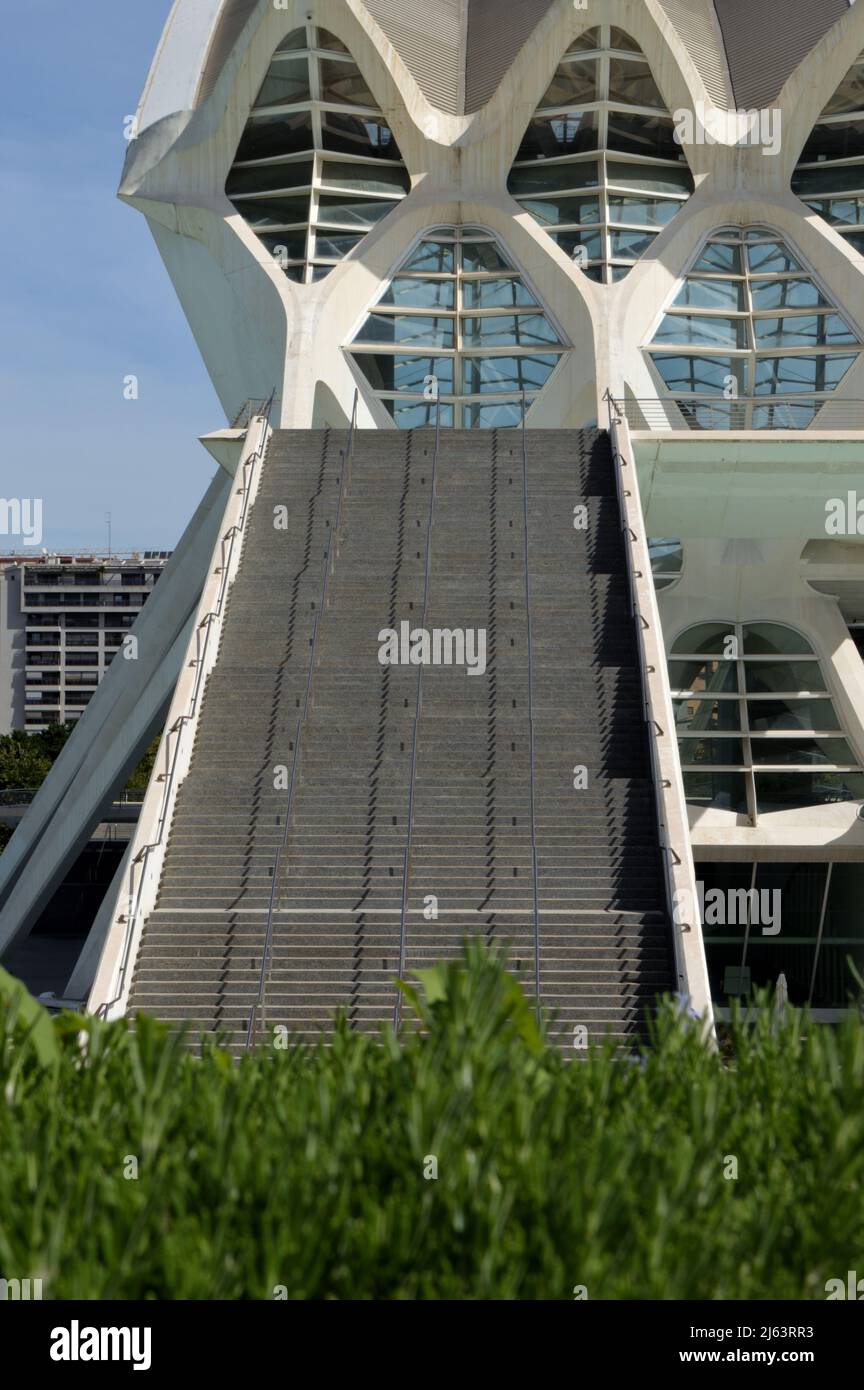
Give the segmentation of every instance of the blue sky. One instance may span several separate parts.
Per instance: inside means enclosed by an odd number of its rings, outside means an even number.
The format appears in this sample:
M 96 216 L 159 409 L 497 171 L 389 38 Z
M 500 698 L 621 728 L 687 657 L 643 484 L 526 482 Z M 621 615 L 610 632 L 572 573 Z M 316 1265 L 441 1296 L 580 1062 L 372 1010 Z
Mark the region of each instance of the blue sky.
M 106 548 L 106 512 L 112 512 L 114 550 L 167 549 L 176 543 L 216 468 L 197 438 L 226 421 L 143 216 L 115 199 L 125 152 L 123 121 L 135 111 L 171 0 L 85 0 L 28 0 L 6 16 L 0 71 L 0 410 L 0 496 L 43 499 L 44 545 L 53 550 Z M 123 400 L 123 379 L 131 373 L 140 378 L 137 402 Z M 13 538 L 0 534 L 0 552 L 21 548 Z

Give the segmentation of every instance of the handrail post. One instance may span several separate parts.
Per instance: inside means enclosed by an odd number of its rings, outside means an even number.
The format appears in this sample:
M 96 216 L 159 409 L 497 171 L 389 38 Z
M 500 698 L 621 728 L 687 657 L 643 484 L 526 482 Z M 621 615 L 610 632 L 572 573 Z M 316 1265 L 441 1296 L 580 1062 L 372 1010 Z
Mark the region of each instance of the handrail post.
M 539 862 L 536 825 L 536 748 L 533 691 L 533 626 L 529 542 L 528 457 L 527 434 L 527 400 L 524 386 L 522 392 L 522 418 L 521 423 L 523 466 L 523 512 L 525 565 L 524 569 L 528 670 L 528 707 L 530 771 L 529 784 L 529 797 L 531 824 L 532 882 L 535 1007 L 539 1019 L 541 1015 L 541 954 L 539 908 Z
M 172 727 L 164 732 L 166 767 L 155 840 L 144 846 L 130 864 L 128 904 L 124 936 L 122 941 L 114 996 L 98 1005 L 98 1016 L 106 1019 L 111 1008 L 123 999 L 136 926 L 140 916 L 143 892 L 150 856 L 163 846 L 168 823 L 168 815 L 178 771 L 184 726 L 195 719 L 203 692 L 206 663 L 214 617 L 221 616 L 228 588 L 236 536 L 244 530 L 255 473 L 255 463 L 262 461 L 267 445 L 270 419 L 276 392 L 275 386 L 259 417 L 263 423 L 260 443 L 244 466 L 243 492 L 244 496 L 239 523 L 231 529 L 231 540 L 227 560 L 222 566 L 216 607 L 196 627 L 196 673 L 187 711 L 179 716 Z M 202 646 L 200 633 L 201 626 L 207 628 Z M 176 733 L 172 754 L 170 739 Z

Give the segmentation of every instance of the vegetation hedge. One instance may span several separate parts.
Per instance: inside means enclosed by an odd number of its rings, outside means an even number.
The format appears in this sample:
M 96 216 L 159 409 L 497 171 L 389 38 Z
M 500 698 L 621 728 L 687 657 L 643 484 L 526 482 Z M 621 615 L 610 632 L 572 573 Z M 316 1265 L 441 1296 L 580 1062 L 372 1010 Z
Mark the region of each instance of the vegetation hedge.
M 461 963 L 424 972 L 416 990 L 407 986 L 403 1037 L 364 1038 L 340 1021 L 330 1046 L 265 1048 L 239 1062 L 207 1042 L 199 1055 L 153 1020 L 107 1025 L 70 1016 L 51 1021 L 6 977 L 0 1021 L 0 1277 L 43 1278 L 44 1297 L 214 1299 L 571 1299 L 584 1289 L 589 1299 L 824 1299 L 826 1281 L 864 1268 L 864 1026 L 856 1017 L 831 1030 L 792 1010 L 732 1020 L 729 1058 L 706 1049 L 694 1021 L 672 1001 L 663 1006 L 644 1056 L 615 1055 L 608 1047 L 569 1056 L 547 1044 L 529 1003 L 499 958 L 469 946 Z

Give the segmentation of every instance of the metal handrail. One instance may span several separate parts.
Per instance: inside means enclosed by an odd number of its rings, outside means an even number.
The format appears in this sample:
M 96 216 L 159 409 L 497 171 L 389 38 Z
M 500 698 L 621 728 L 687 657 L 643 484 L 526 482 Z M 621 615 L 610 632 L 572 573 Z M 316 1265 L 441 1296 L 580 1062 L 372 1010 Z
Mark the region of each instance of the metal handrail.
M 525 588 L 528 666 L 528 707 L 530 766 L 530 801 L 533 899 L 533 923 L 535 970 L 535 1000 L 538 1017 L 541 1011 L 541 957 L 539 911 L 539 859 L 537 845 L 536 816 L 536 750 L 533 691 L 534 683 L 532 598 L 530 572 L 529 545 L 528 462 L 526 414 L 527 410 L 526 394 L 523 387 L 522 396 L 523 507 L 524 521 Z
M 799 394 L 728 398 L 716 393 L 694 392 L 659 397 L 613 398 L 615 407 L 633 430 L 654 432 L 707 431 L 766 432 L 786 430 L 800 432 L 864 431 L 864 400 L 836 399 L 830 394 Z
M 632 546 L 638 539 L 627 522 L 627 499 L 630 495 L 624 487 L 623 468 L 627 465 L 617 447 L 616 425 L 622 422 L 623 418 L 619 403 L 607 388 L 604 398 L 609 411 L 609 429 L 622 530 L 625 540 L 626 567 L 632 612 L 635 622 L 644 721 L 647 728 L 659 847 L 663 857 L 667 905 L 672 920 L 675 901 L 675 888 L 671 864 L 682 862 L 670 840 L 664 812 L 662 789 L 665 784 L 660 763 L 658 740 L 664 736 L 663 729 L 653 715 L 647 681 L 648 659 L 644 633 L 652 628 L 641 610 L 636 583 L 636 574 Z M 682 933 L 692 932 L 691 923 L 684 923 L 679 926 Z M 676 935 L 676 969 L 680 975 L 683 968 L 679 969 L 679 954 Z
M 401 981 L 405 975 L 407 949 L 406 936 L 407 905 L 416 780 L 419 727 L 422 706 L 423 666 L 422 661 L 418 666 L 418 673 L 412 743 L 412 751 L 407 812 L 406 837 L 403 861 L 402 893 L 401 897 L 398 969 L 397 979 Z M 429 514 L 427 519 L 423 606 L 420 626 L 425 630 L 430 583 L 432 539 L 437 480 L 437 472 L 440 438 L 440 394 L 436 399 L 436 420 L 431 479 Z M 401 1022 L 402 992 L 397 988 L 393 1017 L 393 1032 L 398 1034 Z
M 258 982 L 258 991 L 250 1011 L 245 1044 L 245 1051 L 255 1050 L 256 1024 L 264 1006 L 269 975 L 273 933 L 273 923 L 279 875 L 283 859 L 287 851 L 297 770 L 299 766 L 302 737 L 308 715 L 309 702 L 317 652 L 317 643 L 320 620 L 325 608 L 331 568 L 331 554 L 341 525 L 348 472 L 353 458 L 354 439 L 359 395 L 359 388 L 355 393 L 347 446 L 343 460 L 335 526 L 330 529 L 324 556 L 321 594 L 314 620 L 303 706 L 295 726 L 294 746 L 285 812 L 283 836 L 277 848 L 273 867 L 271 888 Z
M 156 838 L 142 849 L 130 865 L 130 900 L 135 899 L 131 909 L 126 915 L 126 926 L 118 976 L 117 993 L 98 1007 L 97 1016 L 105 1018 L 112 1007 L 122 999 L 136 923 L 140 915 L 143 890 L 149 856 L 164 844 L 168 811 L 172 801 L 181 745 L 182 727 L 195 718 L 202 692 L 213 617 L 222 614 L 228 591 L 230 570 L 237 536 L 244 533 L 248 513 L 255 465 L 262 460 L 267 448 L 269 423 L 276 394 L 275 386 L 269 398 L 264 404 L 262 415 L 265 425 L 259 446 L 243 465 L 243 500 L 239 522 L 232 530 L 227 562 L 223 564 L 216 607 L 202 622 L 197 630 L 196 676 L 187 712 L 179 717 L 166 735 L 166 771 Z M 172 734 L 176 735 L 172 759 L 168 767 L 168 742 Z M 202 650 L 200 646 L 200 627 L 206 625 L 207 629 Z M 136 890 L 134 873 L 135 865 L 140 865 Z

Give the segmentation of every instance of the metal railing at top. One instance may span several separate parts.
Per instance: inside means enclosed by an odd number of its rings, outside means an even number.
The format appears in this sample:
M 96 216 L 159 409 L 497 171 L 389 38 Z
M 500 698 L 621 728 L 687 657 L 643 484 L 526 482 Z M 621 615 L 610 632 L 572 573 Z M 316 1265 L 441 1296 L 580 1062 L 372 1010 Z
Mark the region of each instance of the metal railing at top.
M 98 1016 L 106 1018 L 109 1010 L 123 998 L 135 928 L 140 916 L 143 891 L 150 856 L 164 845 L 169 813 L 172 806 L 183 729 L 196 718 L 202 694 L 211 633 L 214 619 L 222 617 L 227 597 L 232 563 L 238 536 L 242 536 L 248 516 L 255 467 L 262 462 L 267 447 L 269 423 L 275 398 L 275 387 L 268 400 L 263 402 L 260 416 L 264 421 L 261 440 L 256 450 L 243 463 L 242 502 L 239 521 L 222 537 L 221 550 L 220 582 L 215 608 L 204 617 L 196 629 L 196 676 L 187 711 L 179 717 L 163 736 L 166 770 L 163 776 L 163 791 L 156 833 L 153 841 L 142 847 L 130 866 L 130 909 L 127 914 L 115 996 L 99 1005 Z M 206 630 L 202 645 L 201 628 Z
M 331 557 L 337 551 L 349 470 L 352 462 L 359 400 L 359 389 L 355 389 L 354 399 L 346 449 L 343 460 L 335 526 L 330 528 L 324 555 L 321 595 L 313 626 L 303 705 L 295 726 L 293 752 L 284 819 L 283 834 L 275 855 L 257 991 L 248 1019 L 245 1046 L 247 1052 L 254 1050 L 257 1024 L 265 1005 L 273 936 L 273 923 L 280 869 L 287 850 L 294 796 L 301 751 L 302 737 L 307 717 L 317 652 L 317 644 L 320 622 L 326 604 L 329 581 L 332 571 Z
M 605 396 L 609 414 L 609 428 L 622 533 L 624 537 L 630 606 L 637 633 L 637 645 L 643 713 L 649 747 L 652 779 L 655 795 L 655 811 L 659 845 L 662 856 L 667 903 L 674 926 L 674 941 L 676 973 L 680 982 L 687 980 L 687 971 L 679 932 L 686 933 L 692 931 L 692 923 L 676 923 L 676 890 L 673 867 L 682 864 L 682 857 L 671 842 L 666 821 L 663 794 L 670 790 L 670 782 L 663 777 L 658 742 L 665 734 L 654 713 L 649 690 L 649 677 L 654 668 L 649 661 L 646 645 L 646 633 L 652 629 L 642 610 L 638 597 L 637 580 L 647 577 L 634 564 L 633 547 L 639 541 L 628 520 L 628 501 L 632 495 L 626 488 L 623 473 L 625 462 L 617 448 L 617 429 L 624 417 L 618 403 L 607 389 Z M 662 652 L 663 646 L 658 617 L 656 634 Z M 653 594 L 653 581 L 649 571 L 647 575 Z
M 275 388 L 269 400 L 248 399 L 244 402 L 235 415 L 231 422 L 230 429 L 247 429 L 253 417 L 266 414 L 269 420 L 269 414 L 275 394 Z
M 523 465 L 523 500 L 525 569 L 524 573 L 527 631 L 528 677 L 528 711 L 530 767 L 530 797 L 533 903 L 533 926 L 535 969 L 535 999 L 538 1016 L 541 1010 L 541 980 L 539 902 L 539 862 L 536 825 L 536 751 L 534 709 L 533 630 L 529 543 L 528 454 L 526 417 L 527 413 L 526 393 L 523 389 L 521 426 Z
M 766 431 L 830 431 L 847 432 L 864 431 L 864 401 L 798 396 L 772 396 L 726 399 L 722 396 L 695 393 L 661 398 L 613 398 L 615 407 L 633 431 Z
M 397 981 L 402 981 L 405 977 L 407 953 L 407 909 L 413 828 L 420 718 L 422 710 L 423 666 L 422 661 L 418 667 L 407 812 L 400 911 L 399 947 Z M 436 418 L 431 480 L 429 509 L 426 532 L 423 604 L 419 627 L 425 630 L 431 575 L 431 556 L 440 438 L 440 420 L 441 404 L 440 395 L 436 395 Z M 393 1015 L 393 1031 L 398 1034 L 401 1022 L 402 992 L 398 986 Z

